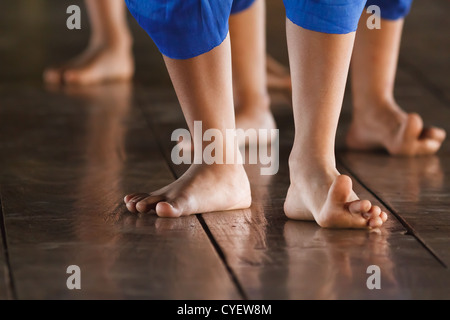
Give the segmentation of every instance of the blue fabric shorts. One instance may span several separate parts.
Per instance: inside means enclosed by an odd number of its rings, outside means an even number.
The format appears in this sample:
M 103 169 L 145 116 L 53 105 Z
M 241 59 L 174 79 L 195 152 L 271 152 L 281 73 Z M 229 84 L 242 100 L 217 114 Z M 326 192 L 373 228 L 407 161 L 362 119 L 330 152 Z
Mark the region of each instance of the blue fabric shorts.
M 297 25 L 306 29 L 325 33 L 338 34 L 344 34 L 356 31 L 359 19 L 365 6 L 375 5 L 379 6 L 382 19 L 395 20 L 406 16 L 412 3 L 412 0 L 317 0 L 283 0 L 285 5 L 287 18 Z
M 205 53 L 220 45 L 228 34 L 228 21 L 230 14 L 238 13 L 250 7 L 256 0 L 125 0 L 130 12 L 147 32 L 164 55 L 174 59 L 188 59 Z M 355 31 L 362 12 L 365 6 L 376 5 L 380 7 L 381 17 L 385 19 L 395 20 L 404 17 L 409 11 L 412 0 L 283 0 L 285 5 L 287 18 L 295 24 L 307 29 L 324 33 L 343 34 Z
M 376 5 L 380 7 L 380 14 L 383 19 L 392 20 L 396 20 L 404 17 L 408 14 L 412 4 L 412 0 L 368 0 L 366 4 L 366 8 L 371 5 Z
M 170 58 L 177 59 L 186 59 L 198 56 L 211 50 L 221 44 L 228 34 L 228 21 L 230 14 L 238 13 L 250 7 L 255 0 L 125 0 L 129 10 L 142 28 L 148 33 L 155 43 L 162 54 Z

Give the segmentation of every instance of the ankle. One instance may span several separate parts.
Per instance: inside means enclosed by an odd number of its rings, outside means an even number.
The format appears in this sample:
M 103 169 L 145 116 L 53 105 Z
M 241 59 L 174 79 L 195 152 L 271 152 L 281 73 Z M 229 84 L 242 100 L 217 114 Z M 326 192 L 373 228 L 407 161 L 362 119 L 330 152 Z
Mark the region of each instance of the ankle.
M 261 111 L 270 111 L 270 98 L 268 92 L 248 92 L 244 93 L 236 93 L 237 99 L 237 106 L 241 112 L 256 112 L 261 113 Z
M 205 167 L 203 168 L 208 171 L 214 175 L 218 181 L 221 180 L 226 180 L 230 182 L 235 181 L 249 181 L 243 165 L 238 163 L 234 163 L 232 164 L 210 164 L 212 165 L 204 164 L 200 165 Z
M 383 121 L 387 121 L 394 120 L 397 122 L 402 122 L 408 114 L 398 105 L 393 97 L 386 97 L 386 98 L 375 100 L 377 99 L 372 100 L 368 99 L 365 103 L 361 102 L 361 101 L 353 103 L 353 114 L 352 118 L 362 120 L 366 119 L 372 124 L 374 119 L 379 119 L 383 116 Z
M 304 155 L 299 156 L 291 154 L 289 158 L 289 167 L 291 179 L 291 183 L 298 182 L 302 183 L 305 180 L 309 180 L 316 177 L 318 178 L 323 177 L 333 176 L 338 174 L 336 167 L 335 157 L 326 156 Z
M 353 93 L 352 99 L 354 111 L 365 111 L 369 108 L 375 108 L 380 109 L 378 108 L 390 109 L 397 104 L 394 97 L 393 92 L 389 91 L 384 92 L 380 92 L 374 91 L 376 92 L 361 92 Z
M 131 50 L 132 45 L 133 41 L 132 37 L 128 30 L 119 30 L 116 32 L 111 34 L 105 35 L 92 34 L 89 44 L 89 47 L 104 50 L 123 51 L 127 51 Z

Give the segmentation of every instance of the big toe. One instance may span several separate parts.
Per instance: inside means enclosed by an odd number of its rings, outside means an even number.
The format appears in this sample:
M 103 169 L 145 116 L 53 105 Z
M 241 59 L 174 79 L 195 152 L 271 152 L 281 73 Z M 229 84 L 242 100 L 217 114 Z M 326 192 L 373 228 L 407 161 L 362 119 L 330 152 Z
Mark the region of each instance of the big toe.
M 404 132 L 402 136 L 402 140 L 400 144 L 398 150 L 391 150 L 393 154 L 406 156 L 427 155 L 433 154 L 437 152 L 441 146 L 446 134 L 444 130 L 439 128 L 432 128 L 424 129 L 422 117 L 415 113 L 408 114 L 408 119 L 404 128 Z
M 420 115 L 416 113 L 410 113 L 409 115 L 408 113 L 408 118 L 406 123 L 405 130 L 404 139 L 409 140 L 407 139 L 413 140 L 418 139 L 422 133 L 423 131 L 423 121 Z
M 348 198 L 349 197 L 352 190 L 352 182 L 351 178 L 345 175 L 338 175 L 335 180 L 331 186 L 329 192 L 329 199 L 334 202 L 343 203 L 347 202 Z
M 176 205 L 177 204 L 167 202 L 163 201 L 165 202 L 159 202 L 156 206 L 156 212 L 159 217 L 174 218 L 181 216 L 182 212 Z

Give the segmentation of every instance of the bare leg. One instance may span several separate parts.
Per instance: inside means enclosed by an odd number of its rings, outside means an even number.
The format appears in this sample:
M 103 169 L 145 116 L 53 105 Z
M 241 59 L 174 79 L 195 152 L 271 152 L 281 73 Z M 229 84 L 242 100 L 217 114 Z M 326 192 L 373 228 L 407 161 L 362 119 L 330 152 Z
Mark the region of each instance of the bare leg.
M 444 130 L 437 128 L 424 128 L 422 118 L 417 114 L 413 113 L 409 114 L 402 110 L 397 104 L 394 97 L 394 84 L 404 19 L 394 21 L 382 20 L 381 29 L 368 29 L 365 24 L 366 18 L 363 13 L 357 33 L 352 60 L 351 75 L 354 112 L 353 119 L 347 138 L 347 144 L 351 149 L 366 150 L 383 148 L 393 155 L 404 155 L 411 156 L 435 153 L 440 147 L 446 135 Z
M 231 15 L 229 20 L 231 44 L 233 73 L 233 84 L 236 109 L 236 127 L 246 130 L 250 128 L 257 129 L 274 129 L 276 126 L 270 108 L 270 101 L 267 89 L 266 64 L 265 18 L 265 4 L 264 0 L 256 0 L 254 4 L 248 9 L 236 14 Z
M 360 200 L 353 191 L 351 179 L 347 176 L 340 175 L 336 168 L 334 151 L 336 131 L 342 103 L 354 38 L 354 33 L 339 35 L 321 33 L 307 30 L 298 26 L 287 20 L 287 33 L 293 89 L 293 105 L 295 128 L 295 139 L 289 162 L 291 183 L 284 206 L 286 215 L 290 218 L 300 220 L 315 220 L 321 227 L 344 228 L 356 228 L 379 227 L 387 218 L 386 213 L 382 213 L 379 207 L 373 205 L 367 200 Z
M 158 215 L 164 217 L 177 217 L 184 215 L 206 212 L 248 208 L 251 203 L 251 197 L 249 181 L 242 164 L 193 164 L 184 175 L 170 185 L 149 194 L 133 194 L 125 197 L 125 202 L 129 211 L 143 213 L 155 209 Z M 229 36 L 223 43 L 211 51 L 194 58 L 183 60 L 176 60 L 165 57 L 165 61 L 190 131 L 193 133 L 194 121 L 202 121 L 203 131 L 214 128 L 220 130 L 225 138 L 227 129 L 235 129 L 235 123 L 233 101 L 231 64 L 231 53 Z M 216 149 L 216 153 L 235 152 L 240 156 L 237 145 L 232 141 L 223 140 L 222 148 Z M 196 147 L 194 144 L 194 157 L 198 156 Z M 203 153 L 205 145 L 201 149 Z
M 44 81 L 50 84 L 58 84 L 62 83 L 73 84 L 88 84 L 116 80 L 128 80 L 133 76 L 134 70 L 134 64 L 131 49 L 132 41 L 126 19 L 125 4 L 123 0 L 85 0 L 88 11 L 92 31 L 88 47 L 79 55 L 63 65 L 59 67 L 48 68 L 44 73 Z

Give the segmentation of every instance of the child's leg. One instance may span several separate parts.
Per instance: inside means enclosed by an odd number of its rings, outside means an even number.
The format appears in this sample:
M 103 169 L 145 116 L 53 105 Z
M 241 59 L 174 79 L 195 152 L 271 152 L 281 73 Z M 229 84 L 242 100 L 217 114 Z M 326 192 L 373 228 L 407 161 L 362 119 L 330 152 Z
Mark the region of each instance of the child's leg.
M 220 131 L 224 140 L 216 140 L 215 156 L 225 161 L 225 153 L 233 153 L 240 157 L 237 142 L 227 140 L 226 130 L 235 130 L 235 124 L 232 82 L 232 73 L 230 39 L 227 35 L 229 14 L 232 1 L 212 1 L 209 6 L 203 6 L 196 0 L 175 0 L 162 3 L 158 0 L 152 1 L 127 0 L 130 10 L 151 36 L 162 53 L 190 131 L 194 135 L 194 121 L 202 121 L 202 133 L 209 129 L 215 129 Z M 125 197 L 125 202 L 129 211 L 143 213 L 155 209 L 158 215 L 164 217 L 174 217 L 198 213 L 246 208 L 251 204 L 250 184 L 242 164 L 203 164 L 193 164 L 184 175 L 170 185 L 149 194 L 132 194 Z M 206 146 L 211 142 L 204 142 L 200 145 L 196 145 L 196 139 L 200 138 L 194 136 L 194 158 L 201 157 Z M 166 15 L 155 14 L 152 10 L 162 10 Z M 186 19 L 180 18 L 181 11 Z
M 246 174 L 241 164 L 193 164 L 184 175 L 171 184 L 155 192 L 148 194 L 133 194 L 124 198 L 128 209 L 132 212 L 139 212 L 143 213 L 155 208 L 157 215 L 165 217 L 175 217 L 198 213 L 236 209 L 249 207 L 251 202 L 250 187 Z M 232 90 L 230 44 L 228 37 L 219 47 L 197 57 L 185 60 L 178 60 L 165 57 L 166 64 L 190 130 L 193 134 L 194 121 L 202 121 L 203 131 L 212 128 L 219 129 L 226 136 L 226 130 L 235 128 Z M 233 148 L 234 142 L 225 140 L 222 151 L 239 152 L 237 148 Z M 196 148 L 194 144 L 194 158 L 195 156 Z M 202 153 L 205 145 L 201 149 Z
M 54 84 L 66 83 L 71 84 L 87 84 L 113 80 L 127 80 L 131 78 L 134 72 L 134 64 L 131 49 L 132 41 L 126 19 L 125 5 L 123 0 L 85 0 L 88 11 L 91 27 L 91 35 L 88 47 L 81 54 L 62 66 L 54 68 L 48 68 L 44 73 L 44 79 L 47 83 Z
M 402 110 L 396 103 L 393 92 L 404 17 L 397 14 L 406 14 L 406 10 L 394 9 L 405 2 L 410 3 L 410 1 L 389 0 L 390 8 L 385 8 L 381 5 L 387 0 L 372 1 L 375 4 L 380 5 L 382 15 L 392 12 L 387 18 L 382 20 L 381 29 L 367 29 L 366 22 L 369 14 L 363 13 L 357 33 L 351 68 L 354 113 L 351 127 L 347 136 L 347 144 L 350 148 L 364 150 L 379 148 L 385 148 L 391 155 L 410 155 L 434 154 L 440 147 L 445 137 L 445 131 L 438 128 L 424 128 L 422 118 L 417 114 L 413 113 L 409 114 Z
M 266 63 L 265 18 L 265 5 L 264 0 L 256 0 L 249 8 L 232 14 L 229 21 L 230 25 L 230 32 L 232 56 L 233 76 L 234 99 L 236 107 L 236 127 L 246 130 L 250 128 L 259 129 L 275 129 L 275 123 L 270 108 L 270 102 L 267 88 Z
M 289 161 L 291 184 L 289 188 L 284 207 L 286 215 L 290 218 L 301 220 L 315 220 L 321 227 L 354 228 L 379 227 L 387 219 L 387 215 L 367 200 L 360 200 L 353 191 L 351 179 L 347 176 L 340 175 L 336 168 L 334 151 L 335 145 L 335 137 L 355 34 L 341 29 L 337 30 L 339 34 L 321 33 L 329 30 L 327 25 L 320 26 L 320 32 L 305 29 L 287 20 L 287 33 L 292 82 L 295 129 L 295 140 Z M 288 19 L 291 11 L 287 0 Z M 304 16 L 308 19 L 312 16 L 306 12 Z M 313 1 L 296 1 L 309 4 Z M 310 28 L 315 26 L 304 23 Z

